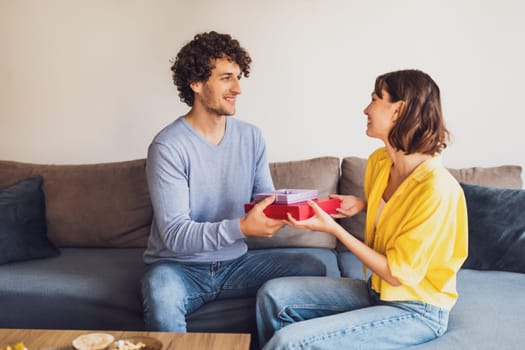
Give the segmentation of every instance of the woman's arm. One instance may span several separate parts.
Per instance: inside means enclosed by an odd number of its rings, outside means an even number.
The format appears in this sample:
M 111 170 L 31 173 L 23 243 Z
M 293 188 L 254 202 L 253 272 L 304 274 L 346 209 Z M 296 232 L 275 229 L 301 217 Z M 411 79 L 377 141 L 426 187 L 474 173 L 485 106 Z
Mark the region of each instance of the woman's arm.
M 384 280 L 393 286 L 400 286 L 401 284 L 397 278 L 392 275 L 387 261 L 386 256 L 374 250 L 349 233 L 342 227 L 336 223 L 338 227 L 335 232 L 331 234 L 338 238 L 341 243 L 349 250 L 366 266 Z
M 394 286 L 400 286 L 401 284 L 397 278 L 392 275 L 385 255 L 379 253 L 372 249 L 349 233 L 333 219 L 330 215 L 325 212 L 313 201 L 308 201 L 309 205 L 313 208 L 315 215 L 307 220 L 297 221 L 288 213 L 287 224 L 296 228 L 313 230 L 326 232 L 336 237 L 348 249 L 366 266 L 384 280 Z

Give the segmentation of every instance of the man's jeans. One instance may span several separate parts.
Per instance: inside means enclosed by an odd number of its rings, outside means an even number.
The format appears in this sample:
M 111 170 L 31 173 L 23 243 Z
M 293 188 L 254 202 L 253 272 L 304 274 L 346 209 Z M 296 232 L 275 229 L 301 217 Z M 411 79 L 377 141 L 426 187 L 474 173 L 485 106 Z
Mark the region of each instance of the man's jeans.
M 322 262 L 311 255 L 291 252 L 271 252 L 259 254 L 254 254 L 249 251 L 235 260 L 206 263 L 182 263 L 170 261 L 163 261 L 153 264 L 142 279 L 142 297 L 146 329 L 152 331 L 186 332 L 185 316 L 208 302 L 220 299 L 250 297 L 255 296 L 260 286 L 265 282 L 274 278 L 286 276 L 326 276 L 326 267 Z
M 260 343 L 264 350 L 299 349 L 396 349 L 429 341 L 443 334 L 447 328 L 449 311 L 425 303 L 413 301 L 405 302 L 387 302 L 379 300 L 379 295 L 372 290 L 364 280 L 324 277 L 292 277 L 278 279 L 268 282 L 259 290 L 257 298 L 257 319 Z

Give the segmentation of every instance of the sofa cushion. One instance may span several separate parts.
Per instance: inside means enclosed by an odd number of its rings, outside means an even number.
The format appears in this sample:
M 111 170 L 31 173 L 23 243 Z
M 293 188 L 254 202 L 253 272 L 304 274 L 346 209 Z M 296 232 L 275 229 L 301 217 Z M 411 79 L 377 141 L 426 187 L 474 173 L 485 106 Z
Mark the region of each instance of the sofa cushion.
M 270 163 L 270 169 L 275 188 L 316 189 L 319 191 L 319 198 L 327 197 L 329 194 L 336 193 L 340 174 L 339 163 L 339 159 L 335 157 L 321 157 L 312 159 L 283 162 L 278 162 Z M 323 232 L 311 231 L 309 232 L 285 226 L 271 238 L 264 238 L 248 237 L 247 242 L 250 249 L 255 249 L 279 247 L 315 247 L 334 248 L 336 245 L 336 240 L 333 236 Z
M 346 250 L 347 251 L 342 251 L 338 252 L 337 258 L 338 262 L 338 266 L 341 272 L 341 277 L 348 277 L 358 279 L 367 279 L 364 275 L 363 266 L 362 262 L 351 252 Z M 367 269 L 367 273 L 371 272 Z
M 455 177 L 458 182 L 486 186 L 496 187 L 500 188 L 519 189 L 523 188 L 522 170 L 521 166 L 513 165 L 503 165 L 505 166 L 487 167 L 477 167 L 458 169 L 452 168 L 448 168 L 449 172 Z
M 0 328 L 102 329 L 107 330 L 144 330 L 144 325 L 140 295 L 140 280 L 147 266 L 142 261 L 143 248 L 116 249 L 94 248 L 63 248 L 58 258 L 19 262 L 0 266 L 0 309 L 2 313 L 0 320 Z
M 459 182 L 488 186 L 519 189 L 523 187 L 523 181 L 521 176 L 522 170 L 521 166 L 511 165 L 503 165 L 505 166 L 487 167 L 476 167 L 459 169 L 447 168 L 454 177 Z M 364 178 L 367 159 L 356 157 L 346 157 L 342 160 L 341 169 L 341 177 L 339 187 L 339 194 L 351 194 L 363 198 L 364 196 Z M 364 226 L 366 218 L 366 214 L 362 212 L 351 218 L 346 218 L 340 220 L 342 226 L 358 238 L 363 240 L 364 234 Z M 338 243 L 338 249 L 346 250 L 343 246 Z
M 525 275 L 520 273 L 493 271 L 480 271 L 463 269 L 458 272 L 457 281 L 458 299 L 450 314 L 448 329 L 444 335 L 432 341 L 412 347 L 409 349 L 426 350 L 458 349 L 467 350 L 492 349 L 522 349 L 525 342 L 525 333 L 519 330 L 525 326 L 525 319 L 522 311 L 525 310 L 525 299 L 522 295 L 525 288 Z
M 47 238 L 44 195 L 41 188 L 42 182 L 42 177 L 38 176 L 34 176 L 23 180 L 7 188 L 0 190 L 0 264 L 4 264 L 10 262 L 57 256 L 60 252 Z
M 45 195 L 48 232 L 49 239 L 58 247 L 145 247 L 152 218 L 152 210 L 145 177 L 145 159 L 111 163 L 74 165 L 44 165 L 5 161 L 0 161 L 0 188 L 8 186 L 30 176 L 40 175 L 44 178 L 43 189 Z
M 364 179 L 367 161 L 366 159 L 355 157 L 347 157 L 343 159 L 341 166 L 341 179 L 340 179 L 338 192 L 341 194 L 349 194 L 354 195 L 360 198 L 364 198 Z M 340 224 L 349 232 L 361 240 L 364 240 L 364 230 L 366 218 L 366 212 L 363 211 L 352 217 L 340 219 Z M 338 242 L 337 250 L 347 250 L 344 246 Z
M 463 266 L 465 268 L 488 270 L 498 270 L 525 273 L 525 190 L 519 189 L 503 189 L 461 183 L 467 203 L 469 232 L 468 257 Z

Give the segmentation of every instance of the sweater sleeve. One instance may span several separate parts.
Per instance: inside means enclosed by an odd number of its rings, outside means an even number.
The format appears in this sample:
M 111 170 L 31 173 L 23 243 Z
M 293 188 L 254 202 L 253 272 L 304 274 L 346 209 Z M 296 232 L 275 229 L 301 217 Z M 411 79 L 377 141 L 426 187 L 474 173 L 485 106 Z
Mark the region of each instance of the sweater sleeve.
M 256 155 L 256 161 L 255 178 L 253 191 L 252 195 L 258 193 L 270 192 L 275 189 L 273 181 L 271 175 L 267 158 L 267 154 L 265 142 L 260 131 L 257 128 L 257 140 L 258 140 L 255 153 Z
M 240 224 L 239 219 L 228 219 L 216 222 L 196 222 L 191 219 L 190 201 L 188 179 L 188 173 L 185 166 L 185 159 L 174 150 L 154 141 L 149 147 L 146 170 L 147 181 L 153 207 L 155 225 L 166 248 L 174 252 L 192 253 L 197 252 L 216 251 L 245 237 L 240 230 Z

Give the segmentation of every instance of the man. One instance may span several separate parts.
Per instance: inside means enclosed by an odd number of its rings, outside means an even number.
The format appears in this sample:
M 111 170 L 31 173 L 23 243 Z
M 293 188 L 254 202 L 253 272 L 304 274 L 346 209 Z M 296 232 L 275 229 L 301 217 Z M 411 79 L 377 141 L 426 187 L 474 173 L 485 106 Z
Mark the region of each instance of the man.
M 243 204 L 250 201 L 254 193 L 274 191 L 266 156 L 265 142 L 259 129 L 247 123 L 229 117 L 235 113 L 236 98 L 241 93 L 240 80 L 242 76 L 248 77 L 251 59 L 247 52 L 231 36 L 212 32 L 197 35 L 179 51 L 171 69 L 181 100 L 191 107 L 190 111 L 170 124 L 157 135 L 149 147 L 146 172 L 154 213 L 151 233 L 143 260 L 151 266 L 141 282 L 146 326 L 148 330 L 185 332 L 186 328 L 185 316 L 208 302 L 218 299 L 254 296 L 261 285 L 267 280 L 278 277 L 300 275 L 325 275 L 325 267 L 321 262 L 302 254 L 276 253 L 254 254 L 248 251 L 245 239 L 250 236 L 271 237 L 282 227 L 283 222 L 265 217 L 263 209 L 275 200 L 270 196 L 244 215 Z

